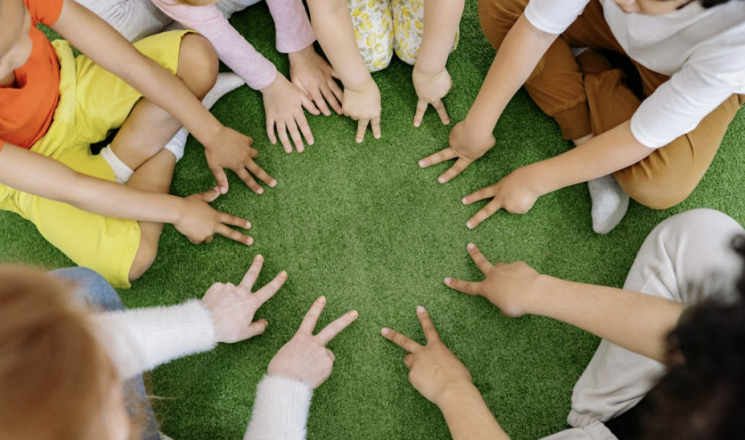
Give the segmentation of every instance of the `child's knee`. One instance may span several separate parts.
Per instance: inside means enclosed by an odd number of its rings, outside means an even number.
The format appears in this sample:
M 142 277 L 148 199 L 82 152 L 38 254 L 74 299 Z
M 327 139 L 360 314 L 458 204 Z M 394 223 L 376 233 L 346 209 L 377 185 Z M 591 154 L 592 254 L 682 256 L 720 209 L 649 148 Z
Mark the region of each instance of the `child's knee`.
M 129 272 L 129 281 L 132 282 L 140 278 L 153 264 L 157 255 L 158 245 L 157 241 L 153 243 L 152 241 L 142 236 L 139 247 Z
M 205 96 L 214 85 L 219 71 L 219 60 L 216 51 L 210 42 L 205 38 L 196 34 L 188 34 L 183 37 L 180 50 L 177 75 L 190 89 L 193 93 L 201 99 Z
M 670 208 L 684 201 L 694 190 L 699 180 L 690 179 L 681 181 L 681 179 L 673 178 L 665 173 L 655 175 L 643 174 L 635 171 L 630 167 L 614 174 L 618 182 L 625 192 L 633 199 L 639 203 L 652 209 L 663 210 Z

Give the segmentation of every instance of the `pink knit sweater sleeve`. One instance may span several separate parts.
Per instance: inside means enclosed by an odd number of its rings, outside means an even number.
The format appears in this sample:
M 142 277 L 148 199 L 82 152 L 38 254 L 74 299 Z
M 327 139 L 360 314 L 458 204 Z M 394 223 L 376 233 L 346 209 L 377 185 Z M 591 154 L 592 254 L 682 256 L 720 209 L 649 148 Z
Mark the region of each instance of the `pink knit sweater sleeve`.
M 299 51 L 311 45 L 316 39 L 302 0 L 266 0 L 275 24 L 276 34 L 276 46 L 278 51 L 284 53 L 291 53 Z
M 242 77 L 251 88 L 257 90 L 267 86 L 276 78 L 277 70 L 273 64 L 258 52 L 254 48 L 248 41 L 235 30 L 214 5 L 200 6 L 193 6 L 171 3 L 172 0 L 152 0 L 154 4 L 166 14 L 187 28 L 192 29 L 200 33 L 212 43 L 216 50 L 220 59 L 237 74 Z M 284 2 L 293 0 L 281 0 Z

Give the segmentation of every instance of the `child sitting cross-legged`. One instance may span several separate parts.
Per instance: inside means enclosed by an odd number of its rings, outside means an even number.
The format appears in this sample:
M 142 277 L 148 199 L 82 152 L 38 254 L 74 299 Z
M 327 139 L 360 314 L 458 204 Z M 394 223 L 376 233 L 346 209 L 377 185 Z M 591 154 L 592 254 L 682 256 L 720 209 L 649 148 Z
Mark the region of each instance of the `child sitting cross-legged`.
M 251 227 L 246 220 L 213 210 L 208 203 L 229 189 L 223 167 L 231 168 L 258 193 L 264 192 L 250 175 L 249 171 L 271 186 L 277 183 L 252 160 L 258 155 L 250 138 L 221 125 L 199 102 L 215 84 L 218 67 L 216 54 L 206 38 L 183 31 L 165 33 L 139 41 L 135 48 L 92 12 L 70 0 L 3 0 L 0 4 L 0 209 L 16 213 L 33 222 L 42 235 L 79 265 L 95 269 L 117 287 L 127 287 L 150 267 L 155 257 L 163 223 L 171 223 L 194 243 L 212 240 L 216 233 L 250 245 L 252 239 L 228 226 Z M 204 145 L 208 163 L 217 180 L 218 188 L 183 199 L 168 195 L 174 166 L 184 150 L 167 143 L 184 124 Z M 36 26 L 39 22 L 50 27 L 86 55 L 74 57 L 70 44 L 61 40 L 51 43 Z M 90 145 L 105 140 L 109 131 L 121 128 L 111 144 L 98 155 L 91 154 Z

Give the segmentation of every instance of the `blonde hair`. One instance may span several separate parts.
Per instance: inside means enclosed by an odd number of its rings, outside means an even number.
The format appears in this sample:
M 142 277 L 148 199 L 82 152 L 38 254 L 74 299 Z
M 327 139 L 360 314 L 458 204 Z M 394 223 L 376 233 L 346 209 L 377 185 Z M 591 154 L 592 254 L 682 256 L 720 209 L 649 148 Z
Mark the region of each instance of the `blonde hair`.
M 28 269 L 4 267 L 0 272 L 0 437 L 12 439 L 61 440 L 101 439 L 103 433 L 91 432 L 101 423 L 93 423 L 109 405 L 111 388 L 120 384 L 113 364 L 93 334 L 88 309 L 82 302 L 73 300 L 73 284 L 54 280 L 39 272 Z

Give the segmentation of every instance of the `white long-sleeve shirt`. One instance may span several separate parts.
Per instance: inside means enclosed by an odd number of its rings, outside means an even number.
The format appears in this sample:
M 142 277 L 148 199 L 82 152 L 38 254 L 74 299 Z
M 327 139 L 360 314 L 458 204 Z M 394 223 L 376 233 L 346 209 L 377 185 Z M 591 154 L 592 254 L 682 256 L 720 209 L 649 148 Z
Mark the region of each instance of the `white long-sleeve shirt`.
M 611 0 L 599 0 L 603 7 L 605 18 L 613 34 L 626 53 L 634 60 L 651 70 L 672 77 L 643 102 L 631 119 L 631 131 L 639 142 L 650 148 L 659 148 L 696 128 L 702 119 L 734 93 L 745 94 L 745 4 L 741 1 L 734 1 L 706 9 L 696 2 L 663 16 L 652 16 L 625 13 Z M 530 0 L 524 14 L 532 25 L 546 33 L 559 34 L 565 31 L 582 12 L 590 0 Z
M 211 350 L 217 345 L 214 326 L 210 312 L 198 300 L 192 300 L 180 305 L 130 310 L 97 314 L 93 316 L 95 334 L 113 361 L 121 378 L 125 380 L 170 361 L 184 356 Z M 265 376 L 258 386 L 251 420 L 243 440 L 303 440 L 306 436 L 306 427 L 313 390 L 303 382 L 283 377 Z

